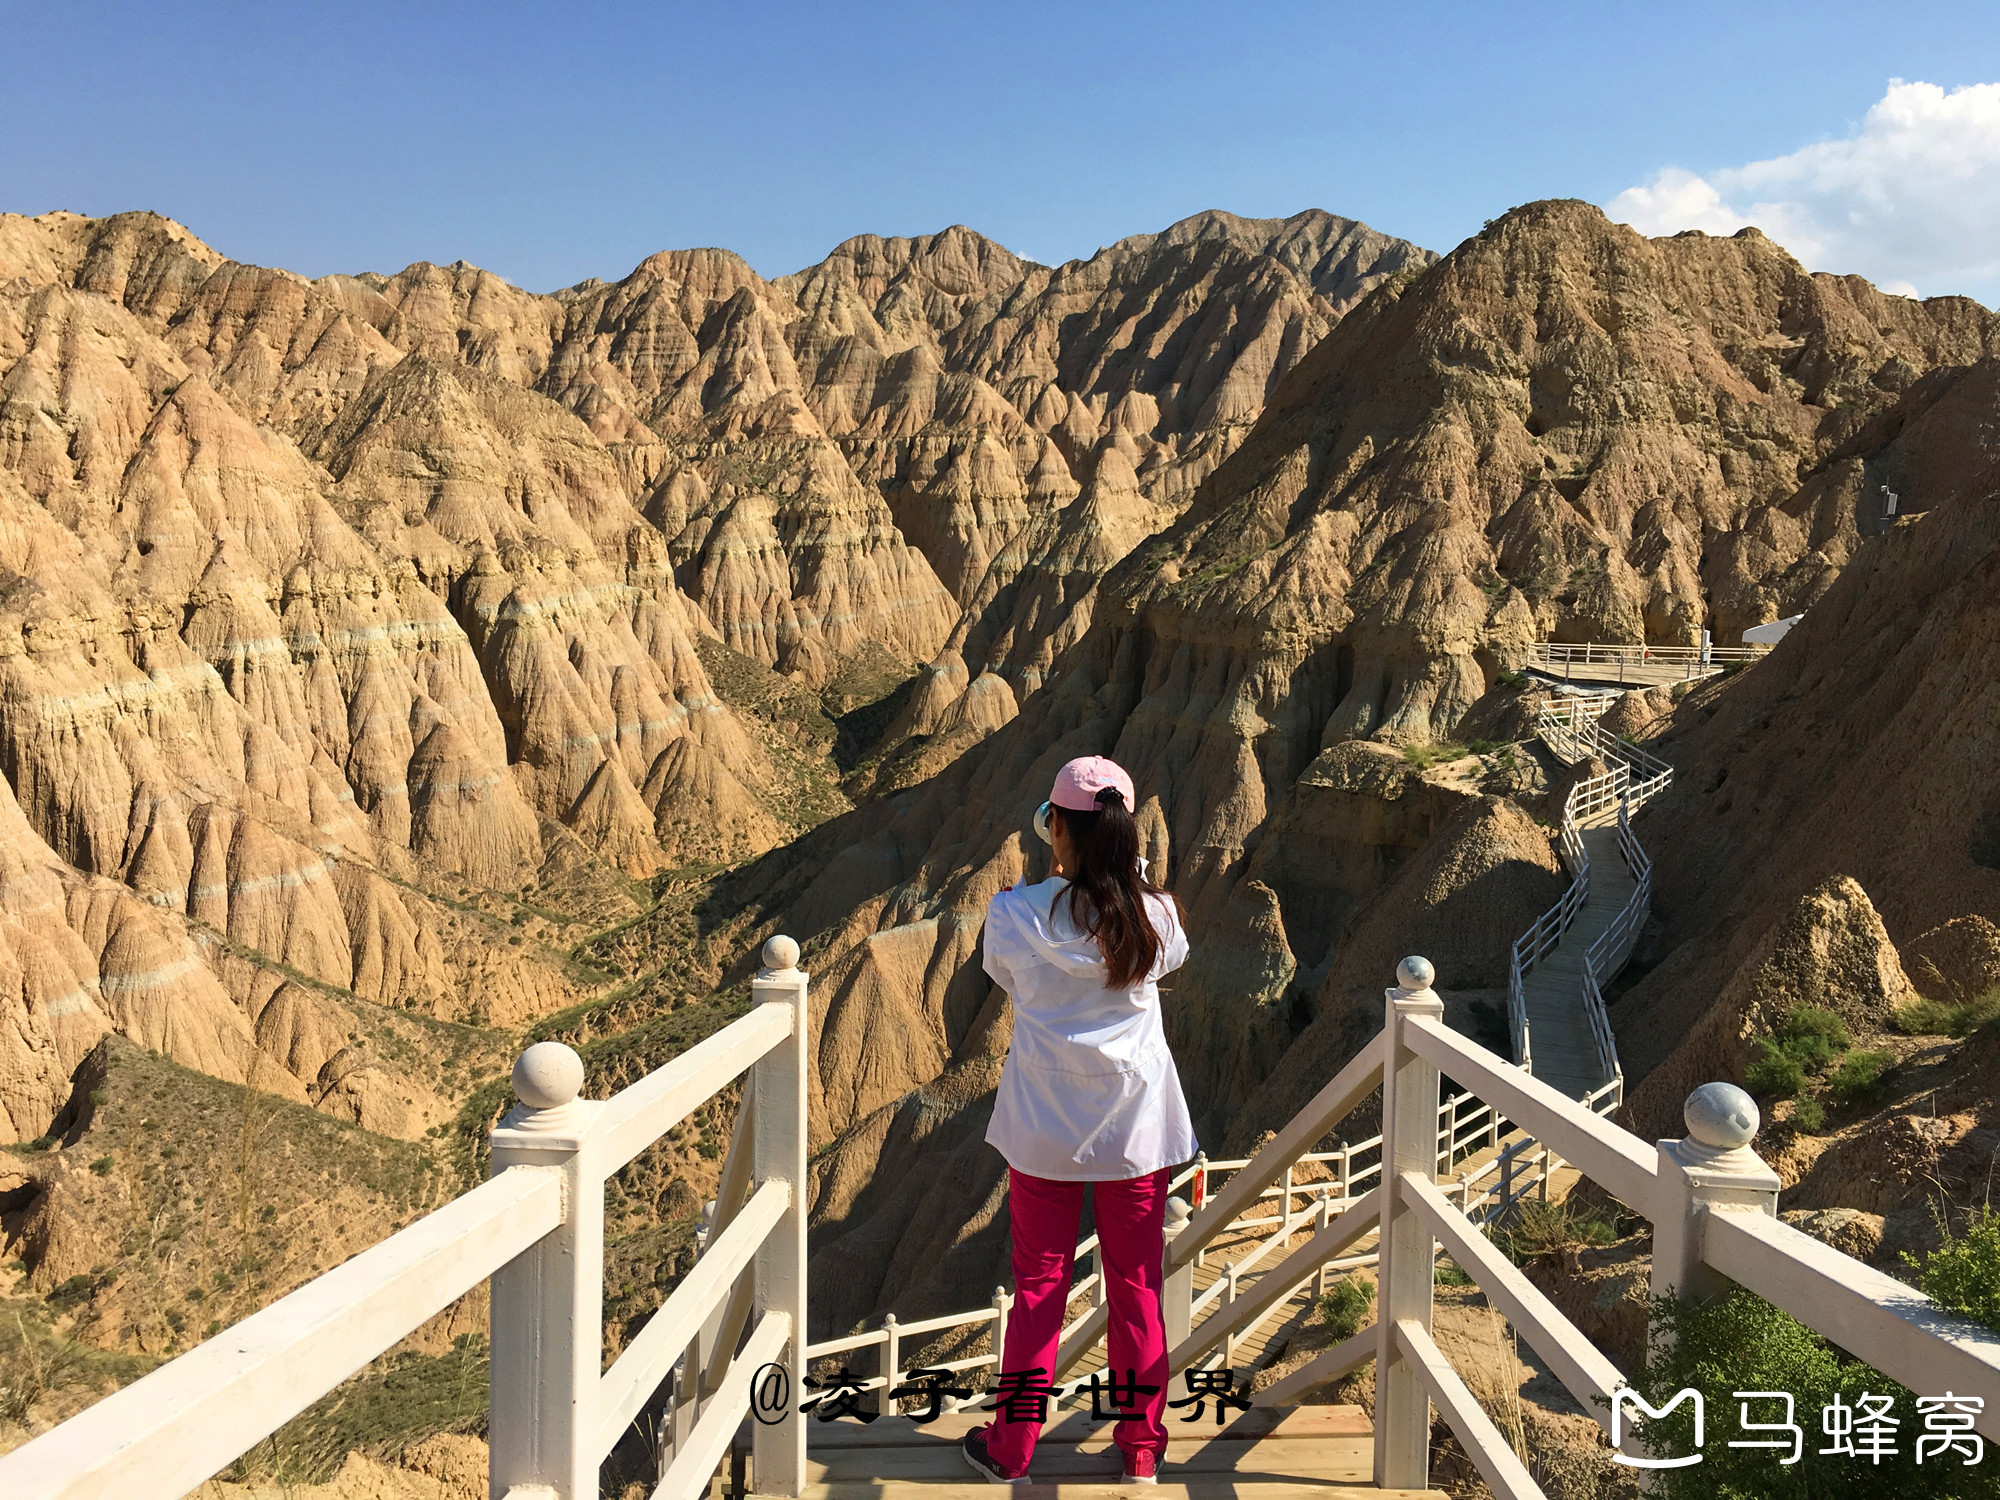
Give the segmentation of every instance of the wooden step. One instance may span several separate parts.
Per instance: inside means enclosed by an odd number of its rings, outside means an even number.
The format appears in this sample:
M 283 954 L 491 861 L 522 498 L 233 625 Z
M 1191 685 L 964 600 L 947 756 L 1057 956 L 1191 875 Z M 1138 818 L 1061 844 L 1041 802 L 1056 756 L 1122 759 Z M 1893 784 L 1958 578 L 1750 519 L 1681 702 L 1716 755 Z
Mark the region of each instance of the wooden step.
M 1150 1499 L 1203 1500 L 1302 1500 L 1309 1495 L 1331 1500 L 1354 1500 L 1386 1494 L 1412 1500 L 1442 1500 L 1437 1491 L 1378 1491 L 1371 1483 L 1374 1438 L 1366 1415 L 1351 1405 L 1241 1411 L 1220 1427 L 1212 1419 L 1185 1423 L 1177 1412 L 1168 1414 L 1169 1444 L 1158 1485 L 1145 1488 Z M 808 1500 L 959 1500 L 992 1495 L 994 1487 L 974 1476 L 959 1450 L 963 1434 L 991 1419 L 983 1412 L 967 1411 L 920 1424 L 906 1415 L 883 1416 L 866 1424 L 850 1418 L 808 1424 Z M 1032 1483 L 1012 1487 L 1032 1500 L 1129 1500 L 1134 1488 L 1122 1484 L 1122 1458 L 1115 1445 L 1113 1424 L 1092 1422 L 1087 1409 L 1063 1413 L 1042 1432 L 1031 1466 Z

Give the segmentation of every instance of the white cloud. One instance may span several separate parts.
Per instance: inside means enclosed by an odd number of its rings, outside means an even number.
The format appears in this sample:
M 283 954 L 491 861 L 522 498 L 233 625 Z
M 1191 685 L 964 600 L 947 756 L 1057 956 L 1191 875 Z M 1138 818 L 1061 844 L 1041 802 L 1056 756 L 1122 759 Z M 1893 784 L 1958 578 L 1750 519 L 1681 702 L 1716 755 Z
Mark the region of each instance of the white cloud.
M 1894 80 L 1854 133 L 1844 139 L 1822 142 L 1774 159 L 1698 174 L 1675 167 L 1619 194 L 1608 206 L 1610 216 L 1653 236 L 1693 228 L 1723 235 L 1754 224 L 1813 269 L 1864 275 L 1886 290 L 1910 295 L 1955 292 L 2000 277 L 2000 82 L 1946 90 L 1935 84 Z

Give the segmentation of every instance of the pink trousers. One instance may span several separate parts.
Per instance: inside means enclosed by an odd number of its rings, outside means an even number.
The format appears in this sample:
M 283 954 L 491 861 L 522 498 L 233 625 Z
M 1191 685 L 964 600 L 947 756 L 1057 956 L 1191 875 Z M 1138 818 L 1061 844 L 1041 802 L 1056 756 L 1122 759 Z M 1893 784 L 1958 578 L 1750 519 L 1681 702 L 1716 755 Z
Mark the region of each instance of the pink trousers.
M 1141 1413 L 1136 1419 L 1115 1422 L 1116 1442 L 1128 1455 L 1148 1451 L 1163 1459 L 1168 1441 L 1161 1414 L 1167 1397 L 1167 1352 L 1162 1314 L 1164 1217 L 1169 1175 L 1165 1170 L 1135 1179 L 1089 1183 L 1043 1179 L 1010 1169 L 1009 1202 L 1015 1296 L 1006 1336 L 1000 1373 L 1040 1370 L 1039 1382 L 1050 1381 L 1068 1301 L 1085 1188 L 1091 1189 L 1108 1305 L 1108 1371 L 1120 1385 L 1153 1386 L 1153 1394 L 1136 1397 L 1121 1391 L 1120 1408 Z M 987 1441 L 989 1454 L 1009 1473 L 1025 1472 L 1043 1424 L 1008 1418 L 1005 1410 L 994 1413 Z

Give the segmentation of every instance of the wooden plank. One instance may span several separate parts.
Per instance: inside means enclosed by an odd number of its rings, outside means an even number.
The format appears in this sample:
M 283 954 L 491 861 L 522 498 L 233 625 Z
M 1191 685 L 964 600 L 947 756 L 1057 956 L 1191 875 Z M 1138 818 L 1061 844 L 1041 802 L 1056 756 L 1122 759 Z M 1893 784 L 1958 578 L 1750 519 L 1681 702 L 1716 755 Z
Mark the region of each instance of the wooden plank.
M 1657 1151 L 1626 1131 L 1598 1117 L 1545 1082 L 1498 1061 L 1490 1052 L 1437 1022 L 1413 1017 L 1406 1026 L 1406 1044 L 1435 1063 L 1450 1077 L 1500 1106 L 1504 1113 L 1641 1215 L 1654 1218 L 1657 1204 Z
M 744 1016 L 608 1100 L 592 1131 L 592 1145 L 605 1176 L 616 1172 L 789 1036 L 793 1019 L 783 1006 L 757 1005 Z
M 1228 1337 L 1262 1321 L 1276 1303 L 1289 1297 L 1292 1291 L 1353 1242 L 1377 1227 L 1383 1191 L 1378 1187 L 1371 1190 L 1298 1249 L 1248 1287 L 1239 1286 L 1237 1300 L 1209 1315 L 1169 1357 L 1169 1368 L 1179 1372 Z
M 1414 1173 L 1404 1173 L 1401 1182 L 1404 1193 L 1460 1268 L 1471 1275 L 1484 1295 L 1547 1362 L 1584 1411 L 1608 1431 L 1611 1421 L 1608 1400 L 1626 1381 L 1617 1369 L 1546 1297 L 1449 1203 L 1433 1184 Z
M 1276 1406 L 1291 1400 L 1312 1387 L 1340 1377 L 1377 1357 L 1379 1342 L 1378 1331 L 1372 1323 L 1338 1344 L 1322 1352 L 1309 1362 L 1256 1395 L 1254 1400 Z
M 697 1423 L 686 1445 L 674 1454 L 667 1471 L 653 1493 L 652 1500 L 691 1500 L 706 1494 L 717 1465 L 729 1451 L 733 1439 L 749 1408 L 752 1383 L 760 1369 L 780 1355 L 790 1337 L 790 1318 L 780 1310 L 764 1311 L 740 1354 L 728 1370 L 711 1405 Z
M 670 1371 L 716 1305 L 720 1303 L 790 1204 L 791 1191 L 787 1182 L 765 1182 L 734 1222 L 709 1246 L 680 1283 L 599 1381 L 595 1400 L 597 1409 L 596 1450 L 607 1454 Z
M 1948 1312 L 1921 1292 L 1855 1260 L 1775 1218 L 1752 1211 L 1708 1210 L 1701 1214 L 1702 1254 L 1708 1264 L 1809 1326 L 1855 1356 L 1922 1394 L 1945 1390 L 1983 1398 L 1985 1405 L 1974 1425 L 1988 1437 L 2000 1441 L 2000 1335 Z

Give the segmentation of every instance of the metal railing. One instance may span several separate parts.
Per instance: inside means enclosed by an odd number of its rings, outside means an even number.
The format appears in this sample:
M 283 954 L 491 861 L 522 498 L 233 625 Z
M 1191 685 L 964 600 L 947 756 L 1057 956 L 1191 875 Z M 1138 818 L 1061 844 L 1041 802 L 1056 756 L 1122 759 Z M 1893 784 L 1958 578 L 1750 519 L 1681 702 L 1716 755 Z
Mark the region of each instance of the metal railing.
M 798 1496 L 805 1482 L 805 1430 L 794 1398 L 802 1387 L 805 1278 L 807 976 L 796 968 L 798 944 L 782 936 L 767 943 L 750 1013 L 607 1101 L 582 1100 L 583 1062 L 560 1043 L 537 1043 L 515 1063 L 517 1106 L 493 1130 L 490 1180 L 0 1459 L 0 1494 L 11 1500 L 122 1500 L 186 1495 L 481 1282 L 491 1278 L 490 1477 L 495 1500 L 595 1500 L 601 1462 L 636 1418 L 684 1375 L 697 1369 L 704 1379 L 654 1490 L 656 1500 L 689 1500 L 703 1493 L 753 1400 L 752 1382 L 772 1365 L 788 1377 L 783 1413 L 754 1425 L 754 1456 L 763 1493 Z M 610 1367 L 602 1370 L 603 1206 L 606 1180 L 741 1076 L 747 1083 L 734 1160 L 744 1201 L 708 1238 L 693 1268 Z

